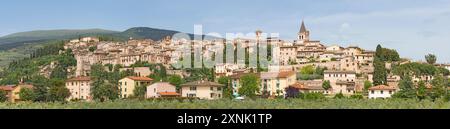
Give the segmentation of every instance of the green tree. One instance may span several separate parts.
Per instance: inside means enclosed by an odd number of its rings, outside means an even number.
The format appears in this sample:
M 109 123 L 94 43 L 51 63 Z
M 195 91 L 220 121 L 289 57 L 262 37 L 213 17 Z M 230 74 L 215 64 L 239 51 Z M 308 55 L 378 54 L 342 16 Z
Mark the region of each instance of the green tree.
M 146 86 L 144 85 L 138 85 L 136 86 L 135 87 L 135 88 L 133 92 L 134 96 L 135 97 L 141 99 L 145 98 L 146 90 Z
M 238 92 L 239 94 L 247 97 L 254 98 L 259 90 L 259 80 L 257 76 L 253 74 L 248 74 L 243 76 L 242 75 L 240 82 L 241 87 L 240 87 Z
M 88 48 L 90 52 L 94 52 L 97 48 L 97 46 L 92 46 Z
M 400 91 L 396 92 L 393 96 L 395 98 L 415 98 L 416 96 L 416 92 L 414 88 L 414 84 L 410 75 L 406 74 L 408 75 L 403 76 L 398 85 L 399 85 Z
M 303 74 L 307 75 L 314 74 L 315 71 L 314 66 L 310 65 L 306 65 L 308 66 L 305 66 L 300 69 L 300 73 Z
M 110 83 L 102 83 L 104 84 L 94 86 L 91 93 L 94 99 L 99 100 L 101 101 L 99 102 L 103 102 L 107 100 L 115 100 L 119 98 L 119 92 L 118 87 Z
M 375 57 L 374 62 L 374 66 L 373 83 L 375 85 L 385 85 L 387 82 L 387 71 L 385 67 L 385 63 L 379 59 L 380 58 Z
M 230 83 L 230 78 L 228 77 L 222 76 L 224 77 L 220 77 L 218 80 L 218 83 L 221 84 L 225 85 L 224 86 L 223 91 L 223 97 L 226 98 L 230 98 L 234 97 L 232 95 L 233 91 Z
M 339 92 L 341 93 L 336 94 L 334 97 L 334 99 L 342 99 L 346 97 L 342 94 L 344 93 Z
M 367 93 L 370 87 L 371 88 L 373 86 L 371 82 L 367 80 L 365 81 L 364 82 L 364 93 Z
M 432 86 L 433 86 L 432 95 L 431 94 L 432 99 L 440 98 L 446 96 L 448 93 L 448 80 L 440 74 L 437 74 L 431 82 Z
M 35 101 L 44 102 L 48 100 L 48 91 L 50 83 L 50 80 L 44 77 L 45 76 L 33 76 L 31 80 L 32 85 L 33 83 L 34 89 L 29 91 L 31 92 L 25 91 L 31 94 L 28 95 L 32 95 L 32 99 L 29 99 L 29 101 Z M 26 89 L 25 87 L 24 89 Z
M 329 80 L 325 80 L 322 84 L 322 88 L 326 90 L 327 92 L 331 87 L 331 85 Z
M 52 102 L 59 101 L 61 102 L 64 101 L 70 96 L 70 92 L 69 89 L 68 89 L 64 86 L 54 86 L 49 89 L 49 101 L 54 101 Z
M 22 88 L 19 92 L 19 95 L 22 101 L 35 101 L 36 97 L 36 95 L 33 89 L 26 88 Z
M 175 88 L 178 90 L 179 90 L 181 86 L 181 84 L 185 83 L 185 82 L 181 76 L 177 75 L 173 75 L 168 78 L 169 83 L 177 87 Z
M 437 59 L 435 55 L 433 54 L 429 54 L 425 56 L 425 58 L 427 62 L 427 63 L 431 64 L 435 64 Z
M 324 71 L 328 69 L 326 67 L 322 68 L 321 67 L 317 67 L 314 74 L 322 76 L 324 75 Z
M 425 98 L 427 94 L 427 90 L 425 84 L 425 82 L 421 81 L 418 83 L 417 90 L 417 98 L 420 100 L 425 99 Z
M 111 75 L 106 72 L 104 67 L 100 64 L 95 64 L 91 66 L 91 78 L 92 82 L 91 86 L 92 86 L 91 94 L 93 98 L 94 99 L 99 100 L 102 102 L 106 100 L 113 100 L 118 99 L 119 95 L 119 92 L 117 82 L 110 82 L 108 79 L 108 75 Z
M 0 90 L 0 102 L 4 102 L 7 101 L 8 97 L 7 99 L 7 92 Z

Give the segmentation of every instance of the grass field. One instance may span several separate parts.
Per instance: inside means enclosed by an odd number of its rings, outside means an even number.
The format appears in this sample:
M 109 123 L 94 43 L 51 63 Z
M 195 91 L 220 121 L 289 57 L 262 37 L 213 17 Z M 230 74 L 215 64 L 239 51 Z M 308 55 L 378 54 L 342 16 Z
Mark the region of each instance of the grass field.
M 309 100 L 294 99 L 286 100 L 281 99 L 273 100 L 257 99 L 259 100 L 246 100 L 242 101 L 230 100 L 215 100 L 211 101 L 203 100 L 192 100 L 194 101 L 185 100 L 181 101 L 177 100 L 122 100 L 111 102 L 70 102 L 65 104 L 61 103 L 38 103 L 22 102 L 13 104 L 11 103 L 0 103 L 0 109 L 450 109 L 450 102 L 438 101 L 434 102 L 427 100 L 424 101 L 410 100 L 390 99 L 386 100 L 374 100 L 342 99 Z

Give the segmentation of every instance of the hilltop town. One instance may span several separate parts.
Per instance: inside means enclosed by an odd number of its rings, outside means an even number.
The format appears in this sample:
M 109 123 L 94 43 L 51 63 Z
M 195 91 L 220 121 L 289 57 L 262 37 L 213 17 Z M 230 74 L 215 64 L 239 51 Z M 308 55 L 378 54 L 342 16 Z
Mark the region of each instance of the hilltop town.
M 237 38 L 230 41 L 224 39 L 202 40 L 189 40 L 171 37 L 170 35 L 159 41 L 154 41 L 150 39 L 130 39 L 124 42 L 103 40 L 98 37 L 82 37 L 64 42 L 62 48 L 57 54 L 62 55 L 67 53 L 76 60 L 75 64 L 63 67 L 64 73 L 64 86 L 67 90 L 68 95 L 62 98 L 69 101 L 76 100 L 90 101 L 99 99 L 103 100 L 114 98 L 99 95 L 99 87 L 105 86 L 116 87 L 116 97 L 123 99 L 139 97 L 146 98 L 194 98 L 210 100 L 224 98 L 242 98 L 257 96 L 263 98 L 295 98 L 301 94 L 313 93 L 331 97 L 341 95 L 345 97 L 356 96 L 363 98 L 375 99 L 380 98 L 384 99 L 389 98 L 398 92 L 405 91 L 401 80 L 406 80 L 409 76 L 412 89 L 417 89 L 422 86 L 431 91 L 439 88 L 434 82 L 439 75 L 448 81 L 450 64 L 435 64 L 435 57 L 433 62 L 414 62 L 400 57 L 395 50 L 379 47 L 375 50 L 366 50 L 356 46 L 325 45 L 321 41 L 310 39 L 310 32 L 302 21 L 298 34 L 298 38 L 293 41 L 287 41 L 274 37 L 261 37 L 262 31 L 258 30 L 254 39 Z M 23 101 L 18 95 L 26 89 L 33 89 L 34 84 L 30 76 L 23 76 L 14 84 L 0 86 L 0 90 L 6 91 L 10 101 Z M 50 63 L 39 67 L 39 75 L 48 78 L 55 77 L 55 71 L 62 62 L 50 61 Z M 430 66 L 433 72 L 426 72 L 411 69 Z M 105 78 L 115 72 L 119 73 L 115 79 Z M 200 57 L 192 55 L 200 53 Z M 444 84 L 447 90 L 448 84 Z M 110 93 L 113 91 L 103 90 Z M 104 75 L 105 79 L 101 79 Z

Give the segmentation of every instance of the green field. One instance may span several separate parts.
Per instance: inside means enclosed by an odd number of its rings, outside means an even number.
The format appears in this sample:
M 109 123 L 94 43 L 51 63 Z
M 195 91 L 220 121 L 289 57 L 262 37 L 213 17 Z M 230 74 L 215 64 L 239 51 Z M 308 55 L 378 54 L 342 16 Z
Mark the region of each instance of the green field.
M 450 102 L 439 101 L 433 102 L 428 100 L 420 101 L 411 99 L 407 100 L 401 99 L 376 100 L 354 99 L 336 99 L 314 100 L 291 99 L 289 100 L 279 99 L 273 100 L 260 99 L 256 100 L 247 100 L 243 101 L 231 100 L 215 100 L 211 101 L 205 100 L 195 100 L 191 101 L 187 100 L 179 101 L 181 100 L 122 100 L 111 102 L 70 102 L 65 104 L 61 103 L 40 103 L 22 102 L 13 104 L 11 103 L 0 103 L 0 109 L 450 109 Z

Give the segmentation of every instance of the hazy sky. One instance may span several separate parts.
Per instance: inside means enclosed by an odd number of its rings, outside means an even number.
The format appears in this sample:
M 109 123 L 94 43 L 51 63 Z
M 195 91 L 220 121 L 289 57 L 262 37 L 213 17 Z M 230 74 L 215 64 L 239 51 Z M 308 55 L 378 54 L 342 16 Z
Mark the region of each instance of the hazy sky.
M 311 32 L 312 39 L 320 40 L 327 45 L 337 44 L 343 46 L 354 45 L 373 50 L 379 43 L 386 47 L 397 49 L 403 57 L 408 57 L 418 60 L 423 60 L 425 54 L 432 53 L 438 55 L 438 62 L 450 62 L 450 0 L 444 0 L 319 0 L 204 0 L 65 0 L 2 0 L 0 6 L 0 36 L 22 31 L 54 29 L 79 29 L 98 28 L 122 31 L 132 27 L 142 26 L 147 27 L 170 29 L 186 32 L 193 33 L 194 24 L 202 24 L 205 33 L 212 32 L 217 32 L 225 35 L 226 32 L 237 33 L 253 33 L 257 28 L 269 33 L 280 33 L 281 37 L 287 40 L 293 40 L 299 30 L 300 22 L 304 19 L 307 27 Z

